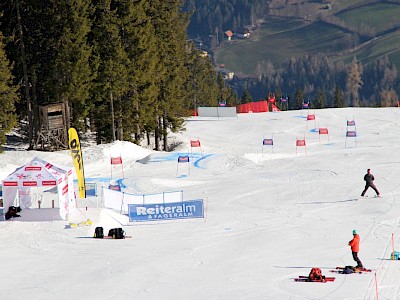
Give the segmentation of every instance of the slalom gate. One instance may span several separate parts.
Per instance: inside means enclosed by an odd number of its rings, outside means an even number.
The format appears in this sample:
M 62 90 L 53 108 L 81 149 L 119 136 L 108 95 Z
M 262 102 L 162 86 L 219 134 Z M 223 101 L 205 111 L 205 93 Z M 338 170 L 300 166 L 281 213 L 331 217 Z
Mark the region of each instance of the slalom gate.
M 351 120 L 347 119 L 346 120 L 346 135 L 345 144 L 345 148 L 347 148 L 347 139 L 350 138 L 354 138 L 354 146 L 357 147 L 357 134 L 356 123 L 353 115 L 353 117 Z
M 306 142 L 305 135 L 303 139 L 296 139 L 296 156 L 298 152 L 298 147 L 304 147 L 305 151 L 305 154 L 307 154 Z
M 274 147 L 273 136 L 270 137 L 272 138 L 263 138 L 262 145 L 262 156 L 263 154 L 265 145 L 266 146 L 272 147 L 271 148 L 271 153 L 275 152 L 273 151 Z
M 308 121 L 314 121 L 314 130 L 316 127 L 316 117 L 315 113 L 313 114 L 308 114 L 306 119 L 307 121 L 307 131 L 308 129 Z
M 190 140 L 191 153 L 192 155 L 192 149 L 197 147 L 200 148 L 201 155 L 203 158 L 203 152 L 201 146 L 200 140 L 199 139 L 195 140 L 190 139 L 192 140 Z
M 321 135 L 327 135 L 328 139 L 328 143 L 329 141 L 329 133 L 328 128 L 319 128 L 319 132 L 318 130 L 319 136 L 319 143 L 321 143 Z
M 183 164 L 187 164 L 187 174 L 181 174 L 182 176 L 185 175 L 187 176 L 190 175 L 190 161 L 189 154 L 185 155 L 179 155 L 177 161 L 177 165 L 176 176 L 178 176 L 179 170 L 179 166 Z

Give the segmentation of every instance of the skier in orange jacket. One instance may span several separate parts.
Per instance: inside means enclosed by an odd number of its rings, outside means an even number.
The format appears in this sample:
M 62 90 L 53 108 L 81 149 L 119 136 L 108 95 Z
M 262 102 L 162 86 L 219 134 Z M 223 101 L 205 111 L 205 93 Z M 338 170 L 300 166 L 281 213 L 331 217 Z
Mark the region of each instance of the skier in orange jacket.
M 363 267 L 362 263 L 358 257 L 359 248 L 360 238 L 356 230 L 353 230 L 353 239 L 347 244 L 352 247 L 351 248 L 353 258 L 357 263 L 357 267 L 359 268 L 363 268 Z

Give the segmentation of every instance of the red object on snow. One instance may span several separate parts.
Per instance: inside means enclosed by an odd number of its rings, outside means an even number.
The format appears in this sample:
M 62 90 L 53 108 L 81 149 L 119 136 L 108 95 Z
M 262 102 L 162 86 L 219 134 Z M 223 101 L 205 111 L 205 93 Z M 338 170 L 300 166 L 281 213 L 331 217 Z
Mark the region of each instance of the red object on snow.
M 252 102 L 244 104 L 239 105 L 236 107 L 237 113 L 250 113 L 267 112 L 269 111 L 268 104 L 268 102 L 266 101 L 260 101 L 256 102 Z
M 191 147 L 200 147 L 201 145 L 200 146 L 200 141 L 198 140 L 192 140 L 190 141 Z
M 326 128 L 319 128 L 319 134 L 328 134 L 328 129 Z
M 272 112 L 280 112 L 281 111 L 275 104 L 271 104 L 272 110 Z
M 308 115 L 307 116 L 307 120 L 315 120 L 315 114 L 310 114 Z
M 305 146 L 306 145 L 306 141 L 304 140 L 296 140 L 296 146 Z

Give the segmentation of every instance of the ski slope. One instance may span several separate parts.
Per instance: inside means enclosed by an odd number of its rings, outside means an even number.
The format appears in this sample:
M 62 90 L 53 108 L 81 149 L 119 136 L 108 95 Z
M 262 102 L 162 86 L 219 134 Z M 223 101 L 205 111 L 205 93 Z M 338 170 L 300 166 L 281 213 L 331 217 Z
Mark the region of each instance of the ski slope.
M 395 250 L 400 251 L 399 204 L 400 184 L 398 178 L 400 163 L 400 108 L 345 108 L 339 109 L 310 110 L 316 117 L 315 121 L 306 121 L 307 110 L 275 113 L 241 114 L 236 118 L 188 118 L 185 131 L 171 135 L 171 141 L 179 146 L 172 152 L 156 152 L 125 142 L 83 148 L 85 175 L 92 178 L 110 178 L 109 153 L 117 148 L 123 159 L 126 191 L 133 193 L 154 193 L 183 190 L 185 199 L 205 199 L 207 218 L 122 225 L 116 215 L 101 208 L 101 198 L 78 200 L 79 209 L 70 219 L 75 222 L 91 219 L 94 225 L 68 228 L 68 221 L 58 220 L 55 210 L 48 208 L 39 210 L 34 208 L 20 212 L 23 217 L 0 223 L 0 236 L 2 264 L 0 299 L 276 299 L 376 299 L 377 291 L 380 299 L 400 299 L 400 261 L 390 261 L 393 233 Z M 7 151 L 0 155 L 0 166 L 2 178 L 36 156 L 58 164 L 73 166 L 68 152 Z M 374 269 L 371 273 L 347 275 L 331 273 L 336 266 L 355 265 L 348 243 L 352 238 L 352 229 L 357 229 L 361 239 L 359 257 L 366 268 Z M 95 226 L 104 226 L 106 233 L 109 228 L 121 227 L 133 238 L 124 240 L 98 240 L 92 238 Z M 320 267 L 324 275 L 337 277 L 334 282 L 320 283 L 294 282 L 295 277 L 308 274 L 312 267 Z M 373 198 L 373 189 L 367 192 L 368 198 L 360 198 L 364 186 L 363 177 L 369 167 L 383 198 Z M 355 119 L 357 138 L 346 138 L 347 121 Z M 177 164 L 177 156 L 187 154 L 191 157 L 190 164 Z M 263 138 L 273 138 L 274 146 L 262 146 Z M 201 148 L 190 148 L 190 139 L 201 141 Z M 296 139 L 306 139 L 306 147 L 296 147 Z M 320 127 L 328 128 L 330 136 L 317 134 Z M 50 193 L 38 191 L 46 203 Z M 122 175 L 115 168 L 115 176 Z

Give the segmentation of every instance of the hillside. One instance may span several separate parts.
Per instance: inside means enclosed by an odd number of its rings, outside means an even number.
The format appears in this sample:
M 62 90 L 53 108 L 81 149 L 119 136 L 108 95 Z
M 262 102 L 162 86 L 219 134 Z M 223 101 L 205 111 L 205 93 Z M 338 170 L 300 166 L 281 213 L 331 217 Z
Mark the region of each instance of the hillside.
M 291 57 L 297 58 L 309 54 L 323 53 L 336 61 L 341 61 L 347 63 L 356 55 L 362 64 L 367 64 L 387 54 L 392 61 L 400 70 L 400 60 L 397 54 L 400 40 L 398 28 L 400 23 L 400 3 L 392 1 L 342 1 L 338 0 L 329 5 L 312 1 L 304 1 L 300 4 L 293 4 L 284 6 L 270 5 L 270 17 L 258 28 L 254 31 L 249 39 L 225 41 L 221 47 L 215 49 L 215 63 L 220 64 L 225 64 L 226 68 L 240 75 L 256 75 L 261 63 L 270 62 L 276 67 L 280 66 Z

